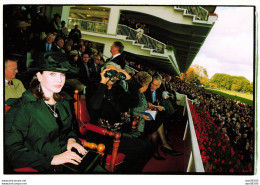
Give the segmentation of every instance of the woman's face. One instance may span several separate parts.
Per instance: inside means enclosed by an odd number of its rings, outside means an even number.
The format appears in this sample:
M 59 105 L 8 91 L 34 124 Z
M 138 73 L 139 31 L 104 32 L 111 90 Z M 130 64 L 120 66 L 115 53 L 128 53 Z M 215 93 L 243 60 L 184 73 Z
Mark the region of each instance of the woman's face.
M 147 88 L 148 90 L 149 84 L 149 83 L 141 87 L 139 91 L 142 93 L 146 92 Z
M 65 83 L 65 75 L 64 73 L 49 71 L 44 71 L 42 74 L 39 72 L 36 74 L 39 81 L 41 85 L 41 87 L 43 91 L 45 96 L 48 97 L 48 95 L 52 95 L 54 93 L 59 93 L 63 87 Z

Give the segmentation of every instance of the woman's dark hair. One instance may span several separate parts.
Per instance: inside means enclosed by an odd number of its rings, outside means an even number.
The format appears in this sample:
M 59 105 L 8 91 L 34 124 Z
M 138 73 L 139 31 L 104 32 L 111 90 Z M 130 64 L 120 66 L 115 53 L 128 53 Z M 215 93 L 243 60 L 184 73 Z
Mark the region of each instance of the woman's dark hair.
M 30 84 L 30 89 L 34 97 L 38 99 L 48 100 L 49 99 L 45 97 L 41 87 L 40 87 L 40 83 L 37 78 L 38 77 L 34 76 L 31 81 Z M 58 101 L 62 101 L 65 97 L 65 95 L 62 91 L 59 93 L 54 93 L 53 98 L 54 96 L 54 100 L 58 102 Z M 40 71 L 41 75 L 43 72 L 44 71 Z M 40 92 L 39 90 L 40 89 Z
M 152 78 L 150 74 L 144 71 L 142 71 L 138 72 L 136 75 L 135 73 L 134 79 L 137 85 L 138 90 L 139 89 L 144 86 L 148 84 L 152 81 Z

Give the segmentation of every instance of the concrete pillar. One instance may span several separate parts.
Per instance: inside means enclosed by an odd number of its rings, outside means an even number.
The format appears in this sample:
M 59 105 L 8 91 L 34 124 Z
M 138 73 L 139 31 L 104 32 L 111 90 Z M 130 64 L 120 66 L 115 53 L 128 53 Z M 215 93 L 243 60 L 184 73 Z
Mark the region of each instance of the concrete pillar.
M 62 8 L 61 17 L 61 21 L 65 20 L 64 21 L 66 22 L 66 26 L 67 26 L 69 15 L 70 10 L 70 6 L 63 6 Z
M 110 10 L 109 20 L 108 21 L 107 34 L 110 34 L 115 35 L 117 30 L 117 26 L 120 18 L 120 7 L 116 6 L 112 6 Z

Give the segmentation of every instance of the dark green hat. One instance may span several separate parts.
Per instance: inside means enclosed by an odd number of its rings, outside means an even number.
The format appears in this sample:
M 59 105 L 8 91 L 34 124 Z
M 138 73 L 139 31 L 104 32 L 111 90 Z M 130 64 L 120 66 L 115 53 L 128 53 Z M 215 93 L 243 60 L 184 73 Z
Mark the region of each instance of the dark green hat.
M 70 64 L 66 54 L 55 52 L 43 52 L 45 53 L 41 53 L 34 63 L 33 67 L 28 69 L 28 71 L 34 72 L 41 71 L 53 71 L 57 72 L 74 74 L 78 73 L 78 68 L 73 66 Z

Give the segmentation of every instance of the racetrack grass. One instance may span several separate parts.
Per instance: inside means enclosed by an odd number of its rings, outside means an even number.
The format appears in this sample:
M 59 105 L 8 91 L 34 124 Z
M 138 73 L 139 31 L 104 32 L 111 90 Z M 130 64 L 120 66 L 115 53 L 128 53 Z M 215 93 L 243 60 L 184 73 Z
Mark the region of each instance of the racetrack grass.
M 211 91 L 217 94 L 225 96 L 225 97 L 233 99 L 250 105 L 253 105 L 253 94 L 242 93 L 233 91 L 223 90 L 219 89 L 205 88 L 206 89 Z

